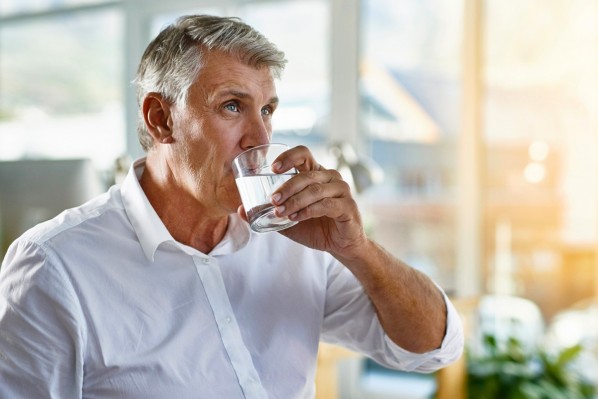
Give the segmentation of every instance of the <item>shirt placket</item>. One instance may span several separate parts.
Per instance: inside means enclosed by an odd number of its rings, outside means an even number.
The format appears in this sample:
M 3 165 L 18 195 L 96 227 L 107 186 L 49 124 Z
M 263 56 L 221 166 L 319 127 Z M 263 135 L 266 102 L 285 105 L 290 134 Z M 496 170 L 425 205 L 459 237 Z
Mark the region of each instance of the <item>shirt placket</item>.
M 261 383 L 260 379 L 249 352 L 243 341 L 240 330 L 229 299 L 226 290 L 217 259 L 212 257 L 193 256 L 194 262 L 212 310 L 216 324 L 219 330 L 221 339 L 246 399 L 262 398 L 266 399 L 268 397 Z

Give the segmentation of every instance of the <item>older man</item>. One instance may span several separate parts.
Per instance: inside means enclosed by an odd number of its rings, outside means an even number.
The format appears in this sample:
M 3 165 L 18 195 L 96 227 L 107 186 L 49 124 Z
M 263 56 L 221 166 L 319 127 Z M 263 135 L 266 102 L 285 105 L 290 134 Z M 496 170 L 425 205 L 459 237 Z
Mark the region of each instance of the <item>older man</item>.
M 425 276 L 396 259 L 365 235 L 359 213 L 349 188 L 338 172 L 321 167 L 306 147 L 296 147 L 283 154 L 274 171 L 281 173 L 294 167 L 300 172 L 271 196 L 278 213 L 300 223 L 279 233 L 257 234 L 249 229 L 230 167 L 234 157 L 246 149 L 271 141 L 271 117 L 279 104 L 274 81 L 285 65 L 284 55 L 262 35 L 237 19 L 206 16 L 184 16 L 160 33 L 148 47 L 142 59 L 136 80 L 140 109 L 139 139 L 148 156 L 135 162 L 124 182 L 101 196 L 29 231 L 11 246 L 0 273 L 0 398 L 311 398 L 319 340 L 341 344 L 392 368 L 431 372 L 458 358 L 464 342 L 456 311 L 439 288 Z

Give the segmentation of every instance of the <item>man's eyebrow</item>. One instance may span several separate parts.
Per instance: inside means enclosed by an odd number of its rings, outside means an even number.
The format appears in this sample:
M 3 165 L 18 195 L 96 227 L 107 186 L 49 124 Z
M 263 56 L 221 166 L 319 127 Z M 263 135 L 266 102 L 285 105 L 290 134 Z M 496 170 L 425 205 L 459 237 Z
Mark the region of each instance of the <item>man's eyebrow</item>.
M 240 98 L 247 98 L 251 96 L 247 93 L 233 89 L 228 89 L 230 90 L 226 90 L 219 94 L 222 96 L 226 96 L 231 95 Z
M 214 97 L 216 97 L 233 96 L 242 99 L 249 98 L 251 97 L 248 93 L 241 91 L 233 89 L 230 89 L 217 93 L 216 92 Z M 274 96 L 269 99 L 267 103 L 270 104 L 278 104 L 280 99 L 276 96 Z

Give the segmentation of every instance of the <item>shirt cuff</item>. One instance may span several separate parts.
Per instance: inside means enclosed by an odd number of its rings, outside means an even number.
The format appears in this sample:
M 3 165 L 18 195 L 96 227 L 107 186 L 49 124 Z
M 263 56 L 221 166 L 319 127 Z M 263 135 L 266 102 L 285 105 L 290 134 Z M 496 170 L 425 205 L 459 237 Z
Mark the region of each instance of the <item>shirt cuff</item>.
M 385 334 L 384 338 L 389 349 L 394 356 L 398 363 L 398 368 L 407 371 L 415 371 L 425 373 L 431 373 L 455 361 L 462 355 L 464 344 L 463 328 L 460 316 L 454 306 L 443 292 L 447 310 L 447 325 L 445 335 L 440 348 L 421 354 L 408 351 L 404 349 L 394 342 Z

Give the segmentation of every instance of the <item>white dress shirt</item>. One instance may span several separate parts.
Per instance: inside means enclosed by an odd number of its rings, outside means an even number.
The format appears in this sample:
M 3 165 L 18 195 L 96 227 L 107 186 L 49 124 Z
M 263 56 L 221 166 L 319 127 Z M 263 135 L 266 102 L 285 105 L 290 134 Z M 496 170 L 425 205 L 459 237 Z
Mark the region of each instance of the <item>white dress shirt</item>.
M 0 270 L 0 398 L 57 398 L 109 398 L 114 399 L 185 398 L 312 398 L 319 340 L 336 343 L 370 356 L 380 363 L 397 369 L 431 372 L 456 359 L 462 351 L 463 339 L 459 318 L 448 300 L 448 329 L 440 349 L 424 354 L 413 354 L 394 344 L 385 334 L 366 295 L 354 276 L 328 253 L 306 248 L 277 233 L 255 234 L 237 215 L 231 215 L 226 236 L 208 255 L 174 241 L 148 201 L 138 182 L 145 164 L 143 158 L 135 163 L 121 186 L 113 186 L 107 193 L 28 231 L 10 247 Z

